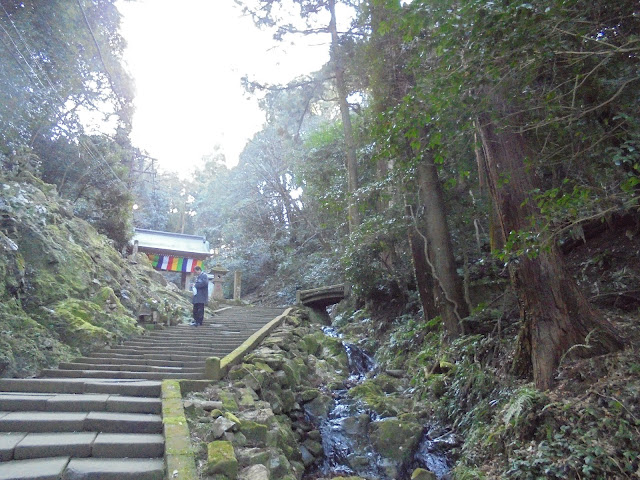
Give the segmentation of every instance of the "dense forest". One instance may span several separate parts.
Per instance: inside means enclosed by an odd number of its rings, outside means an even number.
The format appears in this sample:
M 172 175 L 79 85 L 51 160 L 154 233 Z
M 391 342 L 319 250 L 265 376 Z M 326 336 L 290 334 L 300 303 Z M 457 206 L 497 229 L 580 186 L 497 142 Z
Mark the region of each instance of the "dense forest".
M 341 318 L 372 322 L 363 345 L 379 350 L 379 361 L 408 372 L 418 397 L 433 403 L 434 412 L 464 438 L 454 478 L 637 478 L 640 473 L 638 396 L 640 361 L 636 351 L 640 303 L 640 6 L 636 0 L 471 0 L 463 2 L 451 0 L 236 0 L 247 16 L 284 42 L 296 35 L 317 35 L 327 41 L 331 59 L 322 69 L 283 85 L 267 85 L 258 78 L 245 78 L 246 91 L 259 99 L 268 121 L 243 149 L 238 166 L 229 169 L 221 152 L 212 150 L 189 181 L 159 169 L 158 163 L 130 141 L 135 88 L 121 61 L 126 43 L 120 34 L 120 17 L 114 0 L 0 0 L 0 172 L 3 185 L 26 174 L 54 186 L 76 215 L 90 223 L 122 251 L 136 227 L 204 235 L 219 253 L 212 261 L 243 272 L 243 295 L 255 302 L 283 305 L 294 303 L 296 290 L 343 282 L 351 286 L 351 298 L 338 308 Z M 111 125 L 111 133 L 89 131 L 85 120 L 93 114 Z M 2 301 L 16 296 L 15 290 L 4 285 Z M 292 3 L 298 16 L 286 21 Z

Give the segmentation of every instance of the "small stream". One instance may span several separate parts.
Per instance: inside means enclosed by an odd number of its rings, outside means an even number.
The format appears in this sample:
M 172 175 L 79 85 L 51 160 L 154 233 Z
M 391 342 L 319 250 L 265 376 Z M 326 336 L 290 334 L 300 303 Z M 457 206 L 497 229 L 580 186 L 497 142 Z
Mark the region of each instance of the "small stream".
M 377 374 L 377 366 L 374 359 L 354 344 L 342 342 L 347 355 L 350 375 L 345 384 L 346 388 L 331 392 L 334 402 L 326 418 L 314 418 L 308 414 L 309 420 L 316 425 L 321 434 L 325 457 L 318 469 L 321 475 L 356 475 L 367 479 L 390 480 L 381 465 L 385 461 L 375 450 L 369 440 L 367 431 L 370 423 L 382 419 L 376 413 L 364 409 L 347 395 L 348 390 Z M 408 479 L 414 468 L 422 467 L 434 473 L 438 479 L 446 478 L 450 469 L 450 464 L 445 453 L 456 443 L 453 434 L 435 426 L 425 426 L 425 431 L 410 464 L 406 466 Z M 325 334 L 339 339 L 340 335 L 332 328 L 326 326 L 323 330 Z

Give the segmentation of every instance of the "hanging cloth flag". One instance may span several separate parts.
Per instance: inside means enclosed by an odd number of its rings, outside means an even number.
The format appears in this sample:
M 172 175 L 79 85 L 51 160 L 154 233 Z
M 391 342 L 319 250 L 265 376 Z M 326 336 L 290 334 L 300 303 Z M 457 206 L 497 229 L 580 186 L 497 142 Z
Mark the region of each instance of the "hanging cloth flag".
M 190 258 L 170 256 L 154 254 L 148 254 L 148 256 L 154 269 L 159 270 L 181 272 L 192 273 L 195 267 L 199 265 L 202 269 L 203 260 L 198 260 Z
M 189 258 L 184 258 L 183 261 L 181 271 L 184 272 L 191 272 L 193 267 L 193 259 Z

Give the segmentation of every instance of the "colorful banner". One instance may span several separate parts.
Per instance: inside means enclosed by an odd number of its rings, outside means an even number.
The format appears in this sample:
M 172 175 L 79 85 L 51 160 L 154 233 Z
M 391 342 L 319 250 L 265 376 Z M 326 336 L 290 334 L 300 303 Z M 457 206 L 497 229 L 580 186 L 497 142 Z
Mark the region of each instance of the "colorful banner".
M 190 258 L 153 254 L 148 254 L 148 255 L 154 269 L 159 270 L 192 273 L 195 267 L 198 266 L 202 267 L 203 261 Z

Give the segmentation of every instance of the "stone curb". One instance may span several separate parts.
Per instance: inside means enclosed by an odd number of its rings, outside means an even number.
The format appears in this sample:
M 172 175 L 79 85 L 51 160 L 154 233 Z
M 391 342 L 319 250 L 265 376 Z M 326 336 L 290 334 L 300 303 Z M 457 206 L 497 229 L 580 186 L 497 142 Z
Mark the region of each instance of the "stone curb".
M 163 420 L 165 443 L 165 456 L 166 478 L 173 480 L 197 480 L 198 476 L 194 452 L 190 444 L 190 434 L 182 403 L 182 395 L 179 381 L 174 380 L 165 380 L 162 384 L 162 398 Z
M 285 317 L 294 309 L 290 307 L 277 317 L 265 325 L 234 350 L 221 359 L 218 357 L 210 357 L 205 360 L 205 376 L 212 381 L 216 381 L 222 378 L 227 374 L 231 367 L 241 362 L 243 358 L 255 348 L 271 331 L 280 326 L 283 322 Z
M 251 336 L 237 348 L 223 358 L 211 357 L 206 360 L 206 371 L 207 380 L 163 380 L 162 385 L 162 408 L 165 443 L 165 463 L 167 480 L 199 480 L 194 451 L 191 447 L 189 430 L 182 402 L 182 395 L 192 391 L 201 391 L 213 382 L 219 380 L 226 375 L 231 367 L 239 362 L 249 353 L 254 350 L 259 343 L 276 328 L 282 324 L 286 316 L 291 312 L 292 308 L 288 308 L 280 315 L 265 325 Z

